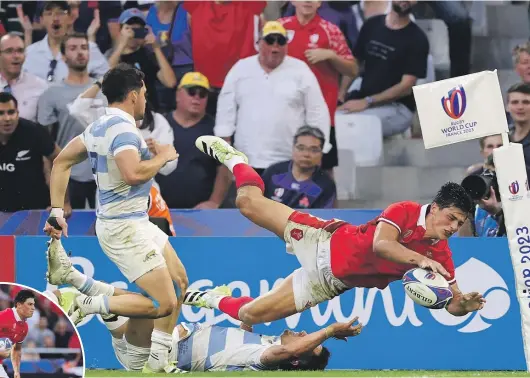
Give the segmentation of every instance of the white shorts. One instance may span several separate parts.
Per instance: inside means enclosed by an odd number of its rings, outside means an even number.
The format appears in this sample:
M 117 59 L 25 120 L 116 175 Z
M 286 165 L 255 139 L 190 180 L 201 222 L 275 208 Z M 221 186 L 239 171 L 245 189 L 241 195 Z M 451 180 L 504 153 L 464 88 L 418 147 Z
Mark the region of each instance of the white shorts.
M 0 378 L 9 378 L 9 377 L 2 364 L 0 362 Z
M 110 220 L 97 219 L 96 224 L 96 232 L 100 245 L 107 256 L 115 263 L 122 273 L 130 282 L 134 282 L 143 275 L 156 268 L 165 266 L 166 264 L 163 254 L 164 247 L 168 240 L 168 235 L 146 218 L 140 219 Z
M 333 232 L 346 222 L 334 219 L 326 221 L 308 214 L 295 211 L 290 217 L 284 234 L 284 238 L 287 244 L 287 253 L 294 253 L 300 263 L 301 267 L 293 272 L 293 288 L 295 303 L 297 311 L 301 312 L 322 302 L 333 298 L 346 290 L 347 286 L 332 275 L 330 259 L 330 243 Z
M 150 354 L 150 348 L 145 348 L 134 346 L 128 343 L 124 336 L 122 339 L 117 339 L 112 336 L 112 344 L 116 357 L 120 363 L 126 370 L 133 371 L 141 371 L 148 359 Z

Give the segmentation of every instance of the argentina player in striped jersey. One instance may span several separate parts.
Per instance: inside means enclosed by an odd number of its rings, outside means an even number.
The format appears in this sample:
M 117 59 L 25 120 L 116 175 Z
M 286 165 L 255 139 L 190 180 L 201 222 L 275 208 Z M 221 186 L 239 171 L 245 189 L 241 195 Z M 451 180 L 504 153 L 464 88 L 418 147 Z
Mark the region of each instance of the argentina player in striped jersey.
M 181 323 L 176 326 L 173 333 L 173 348 L 178 354 L 178 367 L 180 371 L 191 372 L 218 371 L 303 370 L 325 370 L 330 357 L 330 351 L 321 344 L 329 338 L 345 339 L 361 334 L 362 324 L 352 325 L 358 320 L 355 318 L 346 323 L 336 323 L 313 333 L 285 331 L 280 336 L 268 336 L 252 332 L 252 328 L 245 329 L 234 327 L 226 327 L 197 323 Z M 120 315 L 103 319 L 112 337 L 112 345 L 117 359 L 124 368 L 131 371 L 141 370 L 143 365 L 149 356 L 150 334 L 154 321 L 147 319 L 130 319 Z M 68 312 L 79 292 L 72 286 L 44 293 Z M 231 294 L 225 285 L 211 290 L 224 295 Z M 115 287 L 115 296 L 124 295 L 128 292 Z
M 57 272 L 47 278 L 52 284 L 71 283 L 83 288 L 83 294 L 76 297 L 71 310 L 82 316 L 95 313 L 105 316 L 112 314 L 153 319 L 154 328 L 150 336 L 150 355 L 143 368 L 144 372 L 176 372 L 176 356 L 170 353 L 172 334 L 188 282 L 185 269 L 176 253 L 169 243 L 167 235 L 150 222 L 147 214 L 149 194 L 153 178 L 165 164 L 176 159 L 178 155 L 172 145 L 156 145 L 149 150 L 135 123 L 144 117 L 146 103 L 144 77 L 142 72 L 126 64 L 121 64 L 105 73 L 101 88 L 109 104 L 104 115 L 87 127 L 83 133 L 75 138 L 65 147 L 54 161 L 50 182 L 52 211 L 44 229 L 52 238 L 47 252 L 49 266 L 59 265 L 66 255 L 59 240 L 63 233 L 67 237 L 67 225 L 63 215 L 64 200 L 72 166 L 89 158 L 97 186 L 97 208 L 96 235 L 103 251 L 116 265 L 127 279 L 142 288 L 150 297 L 130 293 L 116 298 L 113 286 L 96 282 L 74 270 Z

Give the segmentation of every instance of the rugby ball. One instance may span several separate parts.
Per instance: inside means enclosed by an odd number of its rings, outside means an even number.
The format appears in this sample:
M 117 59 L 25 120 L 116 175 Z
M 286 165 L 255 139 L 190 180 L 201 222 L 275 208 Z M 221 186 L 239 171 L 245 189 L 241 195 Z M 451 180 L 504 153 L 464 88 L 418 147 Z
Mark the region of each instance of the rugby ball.
M 416 303 L 424 307 L 432 309 L 441 309 L 445 307 L 452 298 L 453 296 L 450 286 L 445 278 L 440 274 L 420 268 L 413 268 L 405 273 L 402 280 L 406 294 Z
M 5 337 L 4 338 L 0 338 L 0 351 L 2 351 L 11 350 L 11 349 L 13 345 L 12 341 L 9 338 Z

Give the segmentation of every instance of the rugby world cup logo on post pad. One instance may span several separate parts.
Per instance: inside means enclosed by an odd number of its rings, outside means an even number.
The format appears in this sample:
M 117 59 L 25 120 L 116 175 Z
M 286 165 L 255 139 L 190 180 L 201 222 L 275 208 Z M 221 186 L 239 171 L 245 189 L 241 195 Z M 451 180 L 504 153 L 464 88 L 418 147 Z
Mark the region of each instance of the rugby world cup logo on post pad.
M 517 201 L 522 199 L 524 197 L 523 196 L 518 194 L 520 189 L 520 186 L 518 181 L 516 180 L 517 181 L 513 181 L 508 187 L 510 194 L 511 192 L 511 196 L 509 199 L 512 201 Z
M 442 97 L 441 101 L 442 107 L 446 114 L 453 119 L 458 119 L 463 116 L 466 108 L 466 94 L 464 89 L 461 85 L 454 88 L 449 91 L 447 96 Z

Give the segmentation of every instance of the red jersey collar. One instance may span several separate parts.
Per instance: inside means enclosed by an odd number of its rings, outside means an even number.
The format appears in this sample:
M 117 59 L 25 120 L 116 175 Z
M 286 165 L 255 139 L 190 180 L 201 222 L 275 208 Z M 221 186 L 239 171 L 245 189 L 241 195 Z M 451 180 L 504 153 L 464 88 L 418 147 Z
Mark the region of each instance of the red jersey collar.
M 18 320 L 18 322 L 22 321 L 22 319 L 19 315 L 18 312 L 17 312 L 15 307 L 12 308 L 12 309 L 14 316 L 17 322 Z
M 320 22 L 321 18 L 317 13 L 307 24 L 303 25 L 301 24 L 295 14 L 294 16 L 293 16 L 295 20 L 299 27 L 304 28 L 309 27 Z

